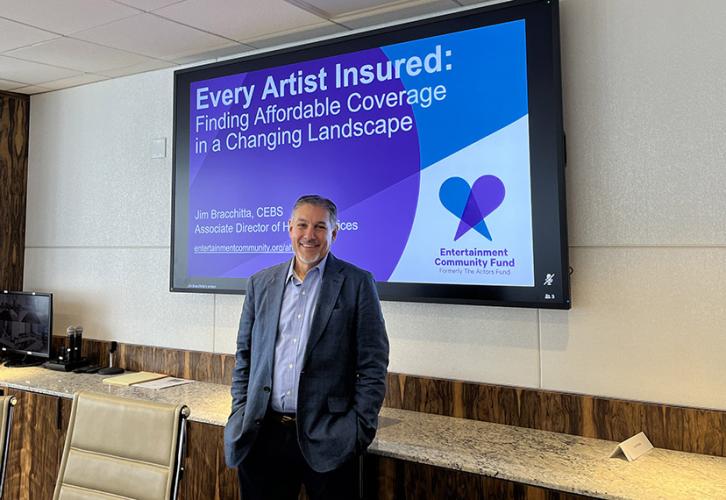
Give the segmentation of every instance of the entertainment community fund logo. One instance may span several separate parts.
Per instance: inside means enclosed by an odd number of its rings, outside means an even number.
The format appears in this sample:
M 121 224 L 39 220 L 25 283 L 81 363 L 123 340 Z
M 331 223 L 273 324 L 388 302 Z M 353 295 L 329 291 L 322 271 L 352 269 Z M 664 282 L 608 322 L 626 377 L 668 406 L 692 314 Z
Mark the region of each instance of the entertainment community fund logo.
M 471 187 L 465 179 L 458 177 L 451 177 L 442 184 L 439 193 L 439 197 L 442 204 L 446 209 L 458 218 L 459 224 L 453 241 L 455 241 L 472 229 L 473 229 L 492 242 L 492 237 L 485 221 L 486 217 L 496 210 L 504 200 L 505 194 L 505 187 L 503 183 L 498 177 L 491 175 L 480 176 Z

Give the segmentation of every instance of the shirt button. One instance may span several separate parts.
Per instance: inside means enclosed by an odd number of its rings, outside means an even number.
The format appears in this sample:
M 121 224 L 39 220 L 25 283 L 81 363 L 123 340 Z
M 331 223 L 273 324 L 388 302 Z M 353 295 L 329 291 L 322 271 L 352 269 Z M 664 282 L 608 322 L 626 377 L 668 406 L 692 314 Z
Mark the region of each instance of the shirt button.
M 292 341 L 294 343 L 298 342 L 297 341 L 297 339 L 293 338 Z
M 271 389 L 269 388 L 271 387 L 266 386 L 264 388 L 263 386 L 263 391 L 269 393 Z
M 287 395 L 291 395 L 291 391 L 287 391 L 286 395 L 287 393 Z
M 306 293 L 304 290 L 302 293 L 303 297 Z
M 293 367 L 293 364 L 289 364 L 288 367 L 290 369 L 294 368 Z
M 256 425 L 261 425 L 262 421 L 261 419 L 256 419 L 255 422 Z
M 300 313 L 299 315 L 298 313 L 297 318 L 300 319 L 302 315 Z

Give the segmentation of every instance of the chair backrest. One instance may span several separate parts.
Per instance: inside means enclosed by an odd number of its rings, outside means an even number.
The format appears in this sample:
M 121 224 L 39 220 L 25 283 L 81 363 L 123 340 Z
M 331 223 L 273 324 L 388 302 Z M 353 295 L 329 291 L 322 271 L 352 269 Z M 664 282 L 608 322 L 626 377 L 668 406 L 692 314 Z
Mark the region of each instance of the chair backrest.
M 186 421 L 189 411 L 185 405 L 173 405 L 141 400 L 134 400 L 96 393 L 80 392 L 75 395 L 59 473 L 53 499 L 99 499 L 114 496 L 144 500 L 167 500 L 176 498 L 178 482 L 182 471 Z
M 12 425 L 12 413 L 17 399 L 13 396 L 4 396 L 0 398 L 0 499 L 3 495 L 3 488 L 7 465 L 7 460 L 10 443 L 10 436 Z

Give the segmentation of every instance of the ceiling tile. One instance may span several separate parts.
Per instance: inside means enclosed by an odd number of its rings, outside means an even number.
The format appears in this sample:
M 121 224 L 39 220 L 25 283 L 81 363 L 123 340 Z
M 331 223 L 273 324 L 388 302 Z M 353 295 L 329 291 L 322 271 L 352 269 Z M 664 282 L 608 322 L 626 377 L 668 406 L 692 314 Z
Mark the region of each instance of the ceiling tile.
M 6 91 L 10 91 L 24 86 L 27 85 L 19 82 L 15 82 L 7 80 L 4 80 L 0 79 L 0 90 Z
M 392 4 L 399 4 L 403 2 L 392 0 L 288 0 L 292 3 L 306 4 L 325 13 L 330 17 L 340 16 L 362 10 L 375 8 Z
M 44 87 L 34 85 L 30 85 L 32 86 L 27 86 L 14 90 L 14 92 L 24 94 L 30 95 L 48 92 L 51 90 Z
M 300 42 L 307 42 L 320 37 L 324 37 L 349 31 L 345 27 L 331 23 L 327 23 L 321 26 L 309 28 L 299 31 L 291 32 L 280 35 L 275 35 L 270 37 L 248 42 L 251 45 L 257 48 L 264 48 L 287 44 L 294 44 Z
M 2 33 L 2 37 L 0 37 L 0 52 L 3 52 L 58 37 L 59 35 L 42 30 L 11 21 L 0 18 L 0 33 Z
M 138 14 L 139 10 L 108 0 L 0 0 L 0 17 L 14 20 L 53 32 L 65 35 Z
M 468 6 L 472 5 L 479 4 L 482 5 L 480 6 L 507 2 L 506 1 L 508 0 L 488 0 L 490 1 L 482 0 L 457 0 L 463 5 Z
M 154 13 L 185 24 L 196 26 L 200 28 L 241 42 L 245 42 L 274 34 L 293 30 L 297 31 L 307 26 L 318 25 L 327 21 L 298 7 L 280 0 L 188 0 L 156 11 Z
M 336 17 L 335 21 L 346 26 L 354 29 L 367 27 L 381 24 L 401 21 L 413 17 L 435 14 L 448 9 L 461 8 L 458 4 L 451 0 L 435 0 L 423 2 L 413 2 L 397 3 L 396 5 L 377 9 L 361 11 L 353 14 Z
M 177 66 L 171 62 L 150 59 L 146 62 L 131 66 L 120 68 L 116 68 L 101 72 L 102 75 L 113 78 L 135 74 Z
M 9 52 L 8 55 L 30 61 L 61 66 L 85 72 L 100 72 L 114 68 L 129 66 L 147 61 L 146 57 L 115 49 L 71 38 L 63 37 L 39 44 Z
M 147 12 L 151 12 L 160 8 L 173 4 L 178 3 L 185 0 L 115 0 L 118 2 Z
M 78 33 L 73 37 L 153 57 L 170 60 L 193 54 L 200 53 L 236 44 L 233 41 L 187 27 L 151 14 L 142 14 Z
M 28 85 L 34 85 L 43 82 L 66 78 L 78 75 L 80 72 L 63 68 L 22 60 L 4 56 L 0 56 L 0 75 L 7 80 L 22 82 Z
M 49 82 L 44 82 L 39 86 L 52 90 L 56 90 L 78 86 L 105 80 L 108 78 L 104 76 L 95 74 L 86 73 L 74 77 L 57 80 Z
M 243 55 L 243 53 L 256 49 L 253 46 L 239 43 L 235 43 L 235 45 L 202 53 L 176 58 L 174 61 L 179 64 L 185 64 L 194 63 L 201 64 L 205 61 L 212 62 L 221 58 L 226 58 Z

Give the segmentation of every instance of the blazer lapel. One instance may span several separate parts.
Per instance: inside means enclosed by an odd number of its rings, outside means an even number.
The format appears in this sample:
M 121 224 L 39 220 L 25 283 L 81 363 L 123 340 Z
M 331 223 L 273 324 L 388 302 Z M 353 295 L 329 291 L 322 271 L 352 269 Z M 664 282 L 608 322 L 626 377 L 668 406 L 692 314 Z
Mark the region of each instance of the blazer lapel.
M 263 342 L 265 349 L 268 353 L 273 353 L 276 340 L 284 290 L 285 278 L 289 265 L 289 263 L 280 267 L 278 271 L 273 274 L 266 287 L 268 291 L 267 299 L 269 304 L 265 311 L 265 318 L 266 324 Z M 262 359 L 272 359 L 272 354 Z
M 316 308 L 311 326 L 311 329 L 306 348 L 304 362 L 306 361 L 311 351 L 320 338 L 330 318 L 334 306 L 336 302 L 344 280 L 344 275 L 342 269 L 337 260 L 332 254 L 329 254 L 327 261 Z

